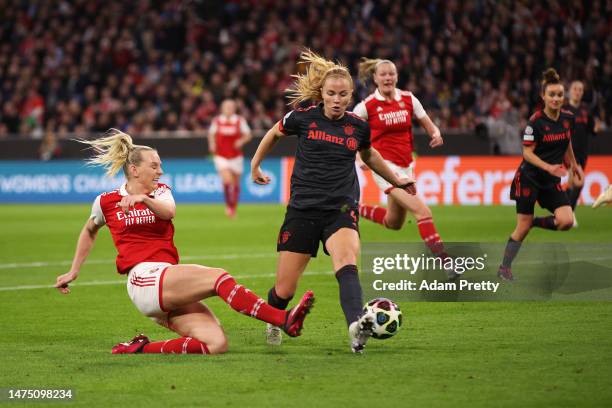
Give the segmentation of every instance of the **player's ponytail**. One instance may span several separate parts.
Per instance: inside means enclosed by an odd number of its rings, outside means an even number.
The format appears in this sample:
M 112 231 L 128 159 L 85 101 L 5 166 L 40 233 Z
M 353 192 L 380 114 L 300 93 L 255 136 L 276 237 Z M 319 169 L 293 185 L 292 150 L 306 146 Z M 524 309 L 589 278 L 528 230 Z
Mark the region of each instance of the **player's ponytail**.
M 285 90 L 290 103 L 294 105 L 308 100 L 317 101 L 322 101 L 322 87 L 326 79 L 335 76 L 344 78 L 349 81 L 351 88 L 353 87 L 353 80 L 347 68 L 340 64 L 325 59 L 312 51 L 307 49 L 301 53 L 299 64 L 308 64 L 305 74 L 292 75 L 296 79 L 291 86 Z
M 363 56 L 358 66 L 358 74 L 360 81 L 365 82 L 373 79 L 373 76 L 377 69 L 381 64 L 390 64 L 394 65 L 393 62 L 387 59 L 370 59 Z
M 561 80 L 560 77 L 557 72 L 554 68 L 549 68 L 543 72 L 542 77 L 541 86 L 542 92 L 543 94 L 546 90 L 547 85 L 555 84 L 561 84 Z
M 88 163 L 94 165 L 100 165 L 104 167 L 108 176 L 114 176 L 119 170 L 123 168 L 125 175 L 128 176 L 128 165 L 131 164 L 137 165 L 142 161 L 141 152 L 145 150 L 154 150 L 153 148 L 141 145 L 134 145 L 131 136 L 117 129 L 111 128 L 108 133 L 108 136 L 94 140 L 78 140 L 79 142 L 90 145 L 95 153 L 93 157 L 86 159 Z

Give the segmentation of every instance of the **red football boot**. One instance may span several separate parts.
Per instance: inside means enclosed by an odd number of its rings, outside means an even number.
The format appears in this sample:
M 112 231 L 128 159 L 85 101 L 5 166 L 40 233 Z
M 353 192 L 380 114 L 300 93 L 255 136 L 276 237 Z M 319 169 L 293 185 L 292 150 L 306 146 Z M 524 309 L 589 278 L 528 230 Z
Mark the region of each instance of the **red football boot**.
M 112 348 L 112 354 L 126 354 L 141 353 L 143 348 L 147 344 L 151 342 L 147 337 L 141 334 L 132 339 L 130 342 L 124 343 L 120 343 Z
M 301 331 L 303 326 L 303 322 L 313 306 L 314 302 L 314 295 L 312 291 L 307 291 L 297 305 L 288 312 L 283 329 L 289 336 L 294 337 L 301 335 Z

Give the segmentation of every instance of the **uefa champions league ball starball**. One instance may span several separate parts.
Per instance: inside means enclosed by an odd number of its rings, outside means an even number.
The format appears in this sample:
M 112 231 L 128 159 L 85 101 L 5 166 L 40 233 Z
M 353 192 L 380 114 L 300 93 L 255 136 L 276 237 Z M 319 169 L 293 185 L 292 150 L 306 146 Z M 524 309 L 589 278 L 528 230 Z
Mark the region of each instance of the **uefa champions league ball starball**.
M 366 303 L 363 310 L 364 314 L 371 314 L 374 319 L 374 324 L 372 328 L 373 333 L 372 337 L 376 339 L 387 339 L 397 334 L 401 327 L 402 323 L 402 313 L 399 307 L 392 300 L 385 298 L 376 298 Z

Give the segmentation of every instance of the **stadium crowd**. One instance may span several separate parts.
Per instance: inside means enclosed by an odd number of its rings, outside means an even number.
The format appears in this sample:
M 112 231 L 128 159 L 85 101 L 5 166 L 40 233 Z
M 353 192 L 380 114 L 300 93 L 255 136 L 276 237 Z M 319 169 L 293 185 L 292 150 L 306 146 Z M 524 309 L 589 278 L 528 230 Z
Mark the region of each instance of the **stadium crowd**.
M 306 46 L 348 65 L 356 77 L 358 60 L 363 56 L 393 59 L 400 74 L 399 88 L 412 90 L 441 129 L 471 129 L 484 118 L 504 118 L 515 121 L 526 120 L 539 102 L 539 77 L 545 67 L 556 67 L 563 79 L 584 79 L 586 91 L 584 99 L 603 126 L 610 125 L 612 114 L 612 1 L 497 1 L 479 0 L 457 1 L 386 0 L 361 2 L 288 0 L 280 1 L 156 1 L 80 0 L 51 2 L 37 1 L 0 0 L 0 138 L 11 134 L 42 138 L 46 131 L 59 134 L 101 132 L 113 126 L 137 136 L 159 131 L 199 131 L 207 128 L 223 97 L 237 97 L 240 111 L 254 129 L 266 129 L 288 109 L 282 92 L 290 83 L 299 52 Z M 372 90 L 359 83 L 355 97 L 358 102 Z

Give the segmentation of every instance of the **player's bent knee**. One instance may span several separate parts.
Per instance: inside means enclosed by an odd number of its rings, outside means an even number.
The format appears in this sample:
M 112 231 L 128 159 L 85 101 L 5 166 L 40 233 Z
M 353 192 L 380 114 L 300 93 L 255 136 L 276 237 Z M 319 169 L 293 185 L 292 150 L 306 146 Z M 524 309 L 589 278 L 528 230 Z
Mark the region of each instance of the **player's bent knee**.
M 557 222 L 557 229 L 562 231 L 566 231 L 572 228 L 573 224 L 573 220 L 562 219 Z
M 226 338 L 225 337 L 221 340 L 217 341 L 211 343 L 207 345 L 208 350 L 210 354 L 222 354 L 227 352 L 229 347 L 228 348 L 228 343 Z
M 393 230 L 399 230 L 402 228 L 403 224 L 403 222 L 393 221 L 389 222 L 385 220 L 384 226 L 388 229 Z

